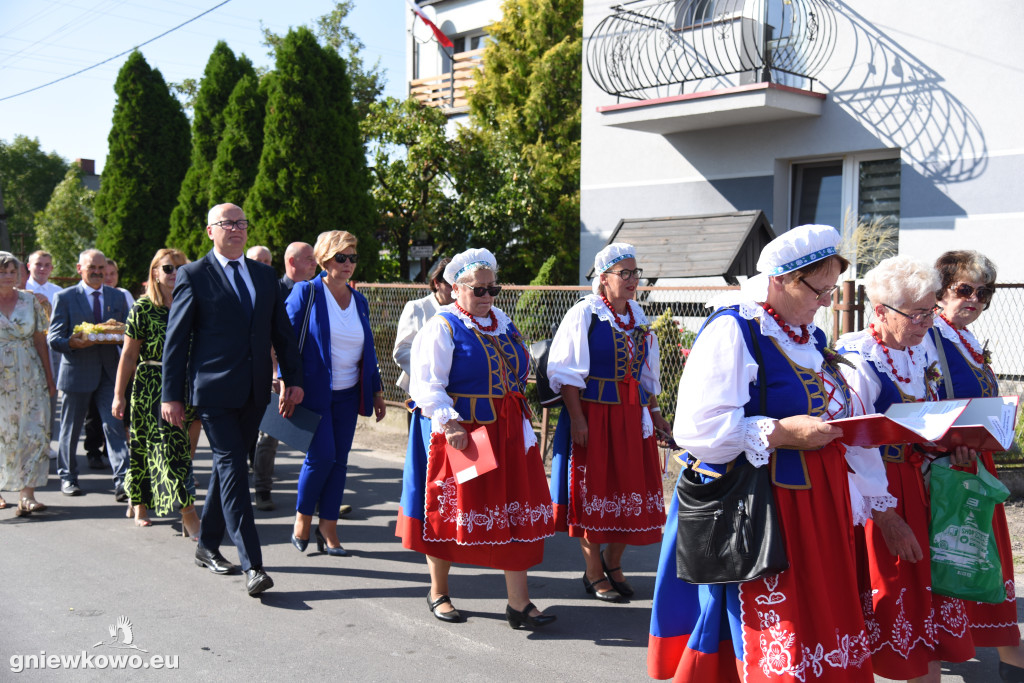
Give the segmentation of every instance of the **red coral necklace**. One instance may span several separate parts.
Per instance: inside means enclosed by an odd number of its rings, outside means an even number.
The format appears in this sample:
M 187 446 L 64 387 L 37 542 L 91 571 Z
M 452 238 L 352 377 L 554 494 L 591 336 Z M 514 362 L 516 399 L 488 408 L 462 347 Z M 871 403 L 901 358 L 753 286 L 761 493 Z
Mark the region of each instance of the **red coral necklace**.
M 634 314 L 632 309 L 627 300 L 626 308 L 628 315 L 628 322 L 624 324 L 620 320 L 619 315 L 615 311 L 607 297 L 602 293 L 600 296 L 602 300 L 611 312 L 618 327 L 623 331 L 629 332 L 634 328 L 636 323 Z
M 496 330 L 498 326 L 498 322 L 493 310 L 494 309 L 488 311 L 488 315 L 490 322 L 489 324 L 485 326 L 480 324 L 473 315 L 461 307 L 457 302 L 453 302 L 456 309 L 467 317 L 483 332 L 492 332 Z
M 773 308 L 766 303 L 760 304 L 768 315 L 772 317 L 780 327 L 789 337 L 793 341 L 798 344 L 806 344 L 810 338 L 810 334 L 807 325 L 800 325 L 801 333 L 799 336 L 795 334 L 789 325 L 777 314 Z
M 942 314 L 940 312 L 939 317 L 951 327 L 956 333 L 961 343 L 978 365 L 985 365 L 985 358 L 984 353 L 976 352 L 969 342 L 957 327 Z
M 883 351 L 889 366 L 894 376 L 898 382 L 909 383 L 911 379 L 900 376 L 895 367 L 888 348 L 883 342 L 880 335 L 875 329 L 873 322 L 869 327 L 871 335 L 879 346 Z M 912 349 L 908 346 L 907 350 L 912 361 L 913 355 Z

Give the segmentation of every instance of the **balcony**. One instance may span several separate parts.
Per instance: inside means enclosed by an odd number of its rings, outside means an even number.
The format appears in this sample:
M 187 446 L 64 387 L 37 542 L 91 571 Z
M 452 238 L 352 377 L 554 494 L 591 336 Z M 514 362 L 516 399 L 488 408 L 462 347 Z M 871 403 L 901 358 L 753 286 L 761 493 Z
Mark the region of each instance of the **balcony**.
M 481 48 L 474 50 L 453 54 L 453 71 L 446 73 L 412 80 L 409 84 L 411 96 L 416 98 L 422 105 L 443 108 L 448 115 L 462 113 L 468 110 L 468 93 L 475 83 L 475 71 L 483 68 L 482 57 L 485 49 Z
M 788 118 L 820 116 L 825 95 L 813 92 L 816 78 L 829 59 L 835 47 L 836 19 L 831 6 L 824 0 L 639 0 L 612 6 L 612 12 L 598 23 L 587 44 L 586 65 L 593 83 L 617 100 L 598 107 L 605 124 L 664 135 L 700 129 L 763 123 Z

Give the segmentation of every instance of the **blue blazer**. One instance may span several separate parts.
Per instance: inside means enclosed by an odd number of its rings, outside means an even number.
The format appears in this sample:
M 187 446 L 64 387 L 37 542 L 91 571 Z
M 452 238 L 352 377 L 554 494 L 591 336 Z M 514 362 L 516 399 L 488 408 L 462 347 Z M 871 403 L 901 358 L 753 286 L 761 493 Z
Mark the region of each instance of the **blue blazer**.
M 255 289 L 254 309 L 251 319 L 247 320 L 239 299 L 211 250 L 206 256 L 179 269 L 174 290 L 163 354 L 162 401 L 183 401 L 198 407 L 241 408 L 251 392 L 257 405 L 264 406 L 269 402 L 272 376 L 270 352 L 273 345 L 286 386 L 303 387 L 297 344 L 287 317 L 276 272 L 270 267 L 246 258 L 245 263 Z M 190 387 L 190 398 L 186 398 L 186 387 Z
M 332 385 L 331 337 L 326 297 L 331 295 L 324 285 L 322 275 L 310 281 L 296 283 L 287 299 L 285 306 L 296 338 L 301 337 L 301 329 L 310 293 L 315 287 L 315 297 L 302 356 L 304 383 L 304 406 L 321 414 L 327 414 L 331 403 Z M 383 389 L 369 321 L 368 303 L 365 297 L 349 286 L 363 329 L 363 348 L 358 385 L 360 394 L 359 415 L 370 416 L 373 412 L 373 397 L 375 392 Z
M 52 316 L 47 338 L 50 348 L 62 354 L 56 387 L 63 392 L 94 392 L 99 385 L 104 372 L 114 381 L 116 377 L 120 346 L 111 344 L 99 344 L 85 348 L 72 350 L 69 344 L 75 326 L 84 322 L 94 323 L 92 306 L 83 284 L 79 284 L 56 293 L 54 300 Z M 125 323 L 128 313 L 127 301 L 122 291 L 103 285 L 103 322 L 112 319 Z

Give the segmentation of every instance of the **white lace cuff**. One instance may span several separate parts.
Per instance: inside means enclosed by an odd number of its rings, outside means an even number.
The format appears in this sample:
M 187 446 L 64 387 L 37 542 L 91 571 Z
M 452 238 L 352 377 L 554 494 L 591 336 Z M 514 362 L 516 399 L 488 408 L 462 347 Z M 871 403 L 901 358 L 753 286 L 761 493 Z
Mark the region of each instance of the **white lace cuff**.
M 753 465 L 759 467 L 768 463 L 771 450 L 768 441 L 768 437 L 775 429 L 775 420 L 763 416 L 745 417 L 745 426 L 744 443 L 747 460 Z
M 527 451 L 538 443 L 537 437 L 528 419 L 524 415 L 523 421 L 524 449 Z
M 644 406 L 642 410 L 642 437 L 645 439 L 651 437 L 654 433 L 654 426 L 648 406 Z
M 443 433 L 443 425 L 452 420 L 461 421 L 461 417 L 453 407 L 439 407 L 435 409 L 431 417 L 431 429 L 433 433 Z
M 867 503 L 868 499 L 857 494 L 851 486 L 851 501 L 852 521 L 855 526 L 863 526 L 869 517 L 869 511 Z
M 864 499 L 866 507 L 871 511 L 884 511 L 891 508 L 895 508 L 897 504 L 897 500 L 893 495 L 885 494 L 887 495 L 875 496 L 865 496 Z

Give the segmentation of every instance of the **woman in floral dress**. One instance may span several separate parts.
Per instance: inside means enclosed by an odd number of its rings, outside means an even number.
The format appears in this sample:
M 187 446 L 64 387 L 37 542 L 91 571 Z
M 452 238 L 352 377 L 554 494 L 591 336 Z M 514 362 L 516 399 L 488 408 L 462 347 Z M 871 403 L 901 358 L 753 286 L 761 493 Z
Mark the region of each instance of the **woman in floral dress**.
M 46 506 L 35 500 L 34 489 L 46 483 L 49 467 L 49 444 L 50 396 L 57 392 L 50 368 L 46 337 L 49 320 L 33 293 L 18 291 L 19 262 L 10 252 L 0 252 L 0 491 L 19 491 L 18 515 L 44 510 Z M 0 497 L 0 510 L 9 505 Z
M 151 509 L 159 516 L 165 516 L 177 506 L 181 509 L 184 532 L 194 539 L 199 532 L 199 520 L 194 507 L 195 487 L 192 469 L 192 455 L 198 435 L 199 422 L 189 413 L 188 431 L 169 425 L 161 419 L 159 413 L 162 377 L 161 361 L 174 285 L 178 268 L 188 262 L 183 253 L 173 249 L 160 249 L 152 259 L 146 295 L 138 300 L 128 316 L 124 348 L 119 365 L 112 412 L 119 420 L 124 414 L 128 387 L 134 374 L 135 379 L 131 392 L 130 463 L 125 485 L 137 526 L 151 526 L 147 511 Z

